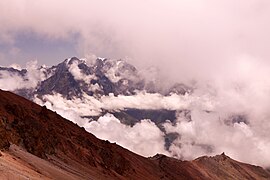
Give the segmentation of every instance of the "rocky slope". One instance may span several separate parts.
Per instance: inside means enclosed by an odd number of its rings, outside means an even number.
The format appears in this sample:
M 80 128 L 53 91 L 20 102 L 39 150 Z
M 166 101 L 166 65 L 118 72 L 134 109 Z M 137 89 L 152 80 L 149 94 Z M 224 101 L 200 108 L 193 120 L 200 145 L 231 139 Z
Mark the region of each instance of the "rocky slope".
M 0 164 L 6 162 L 4 158 L 13 157 L 18 159 L 17 169 L 23 166 L 29 168 L 29 174 L 23 174 L 24 177 L 31 177 L 30 169 L 33 177 L 37 176 L 58 179 L 158 179 L 270 179 L 270 173 L 262 168 L 257 166 L 253 166 L 235 161 L 223 154 L 213 157 L 205 157 L 199 158 L 193 161 L 182 161 L 167 157 L 163 155 L 157 155 L 150 158 L 146 158 L 133 153 L 115 144 L 98 139 L 93 135 L 87 132 L 82 128 L 63 118 L 56 113 L 12 93 L 0 90 L 0 146 L 3 154 L 0 158 Z M 13 166 L 16 170 L 16 167 L 12 163 L 8 165 L 5 163 L 5 167 Z M 50 163 L 42 169 L 42 164 Z M 11 172 L 21 172 L 15 170 Z

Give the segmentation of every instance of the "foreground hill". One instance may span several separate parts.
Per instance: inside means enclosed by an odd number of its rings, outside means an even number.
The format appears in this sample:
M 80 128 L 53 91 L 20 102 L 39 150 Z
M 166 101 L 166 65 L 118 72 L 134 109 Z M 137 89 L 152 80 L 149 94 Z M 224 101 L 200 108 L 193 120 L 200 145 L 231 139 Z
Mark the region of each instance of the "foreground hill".
M 163 155 L 159 155 L 149 158 L 142 157 L 119 146 L 106 141 L 100 140 L 77 125 L 63 118 L 54 112 L 49 110 L 10 92 L 0 91 L 0 147 L 2 150 L 0 160 L 0 168 L 4 173 L 0 175 L 0 179 L 42 179 L 136 179 L 270 179 L 270 173 L 262 168 L 238 162 L 230 158 L 224 154 L 212 157 L 202 157 L 192 161 L 182 161 L 167 157 Z

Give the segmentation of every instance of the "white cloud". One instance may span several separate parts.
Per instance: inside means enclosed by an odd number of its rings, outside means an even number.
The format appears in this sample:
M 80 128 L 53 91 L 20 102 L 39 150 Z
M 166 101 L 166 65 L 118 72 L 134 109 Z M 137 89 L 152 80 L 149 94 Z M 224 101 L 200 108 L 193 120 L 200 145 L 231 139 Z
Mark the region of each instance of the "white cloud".
M 15 72 L 5 71 L 1 71 L 0 76 L 1 74 L 0 83 L 0 88 L 4 90 L 7 90 L 12 91 L 25 88 L 28 89 L 35 88 L 41 80 L 44 80 L 45 76 L 43 71 L 37 69 L 37 61 L 32 61 L 27 63 L 26 68 L 27 71 L 24 77 L 19 74 L 20 73 Z M 15 68 L 19 70 L 20 70 L 21 67 L 15 65 L 16 67 Z M 14 66 L 14 64 L 12 65 L 13 66 Z
M 0 87 L 2 90 L 6 90 L 13 91 L 17 89 L 27 87 L 24 82 L 24 79 L 18 75 L 16 74 L 12 74 L 8 72 L 1 72 Z
M 270 159 L 268 157 L 267 153 L 270 149 L 270 133 L 266 131 L 262 137 L 260 130 L 255 128 L 251 124 L 257 119 L 248 119 L 252 123 L 247 125 L 243 122 L 236 122 L 229 126 L 224 123 L 224 119 L 229 118 L 220 116 L 218 113 L 209 113 L 197 110 L 193 110 L 191 113 L 192 121 L 187 120 L 180 117 L 175 126 L 168 122 L 164 125 L 167 132 L 178 132 L 182 138 L 175 140 L 170 148 L 171 154 L 179 158 L 193 159 L 199 156 L 206 155 L 215 155 L 224 152 L 231 157 L 244 162 L 260 165 L 265 167 L 269 166 Z
M 122 95 L 114 96 L 113 94 L 109 94 L 109 96 L 102 96 L 98 98 L 84 94 L 82 98 L 78 98 L 74 97 L 72 100 L 68 100 L 59 94 L 45 95 L 41 99 L 48 104 L 50 109 L 54 110 L 59 109 L 71 110 L 76 112 L 82 116 L 97 115 L 103 110 L 110 110 L 114 111 L 121 110 L 128 108 L 143 109 L 148 109 L 157 110 L 161 109 L 172 110 L 178 110 L 189 109 L 195 107 L 208 111 L 213 110 L 214 102 L 206 96 L 204 97 L 198 97 L 191 95 L 180 95 L 172 94 L 169 96 L 163 96 L 157 93 L 153 94 L 143 92 L 139 92 L 135 95 L 126 96 Z M 39 103 L 43 102 L 36 98 L 35 101 Z
M 94 134 L 99 138 L 108 140 L 112 142 L 115 142 L 120 145 L 146 157 L 153 156 L 158 153 L 165 154 L 169 153 L 165 151 L 164 144 L 164 134 L 160 130 L 154 123 L 149 120 L 143 120 L 132 127 L 123 124 L 116 118 L 110 114 L 106 114 L 98 119 L 97 121 L 93 121 L 90 123 L 85 125 L 85 129 L 90 132 Z
M 70 116 L 66 116 L 66 112 L 69 112 L 69 114 L 76 114 L 80 116 L 89 116 L 89 115 L 93 116 L 100 115 L 102 106 L 101 102 L 94 98 L 95 97 L 84 95 L 88 98 L 82 98 L 84 99 L 77 98 L 70 100 L 65 99 L 62 95 L 58 94 L 54 94 L 52 95 L 44 95 L 41 100 L 36 97 L 35 99 L 34 97 L 34 101 L 38 103 L 38 104 L 45 105 L 50 109 L 59 112 L 63 117 L 67 117 L 68 118 Z M 73 120 L 75 121 L 77 120 L 72 118 L 69 120 Z
M 129 56 L 134 63 L 139 66 L 150 66 L 154 64 L 160 68 L 162 73 L 174 79 L 185 81 L 190 78 L 201 79 L 208 78 L 220 73 L 229 74 L 237 56 L 244 54 L 260 59 L 268 64 L 269 54 L 267 48 L 270 42 L 269 30 L 270 24 L 268 20 L 269 14 L 269 1 L 263 0 L 240 0 L 236 2 L 232 0 L 223 0 L 218 2 L 195 0 L 188 1 L 184 0 L 173 0 L 169 2 L 161 0 L 135 1 L 116 0 L 112 2 L 104 0 L 72 0 L 68 2 L 61 0 L 56 1 L 48 0 L 2 0 L 0 5 L 2 14 L 0 18 L 2 24 L 0 29 L 2 42 L 9 42 L 16 41 L 16 35 L 21 32 L 29 32 L 47 39 L 69 39 L 77 35 L 78 48 L 82 56 L 93 52 L 99 55 L 117 58 Z
M 78 68 L 79 62 L 77 61 L 73 61 L 75 62 L 71 62 L 73 63 L 69 65 L 69 70 L 72 75 L 73 75 L 76 80 L 80 80 L 86 82 L 84 83 L 90 84 L 91 80 L 96 79 L 95 75 L 94 74 L 92 75 L 87 75 L 83 73 L 79 67 Z
M 267 97 L 264 93 L 253 91 L 253 84 L 245 84 L 245 88 L 230 86 L 215 87 L 215 91 L 211 91 L 211 88 L 200 88 L 195 90 L 193 94 L 180 95 L 172 94 L 169 96 L 163 96 L 159 94 L 151 94 L 143 92 L 138 93 L 132 96 L 115 96 L 111 95 L 107 96 L 103 96 L 98 99 L 86 95 L 81 99 L 66 100 L 58 94 L 52 95 L 47 95 L 42 98 L 46 101 L 47 107 L 58 112 L 62 115 L 83 126 L 90 132 L 101 138 L 108 139 L 142 155 L 146 156 L 161 152 L 180 158 L 187 159 L 193 159 L 199 156 L 206 155 L 214 155 L 224 152 L 233 158 L 242 161 L 267 167 L 270 161 L 267 155 L 270 149 L 270 136 L 269 132 L 270 124 L 268 120 L 270 116 L 268 109 L 269 106 Z M 147 120 L 144 120 L 132 127 L 120 123 L 118 119 L 108 114 L 99 118 L 99 120 L 88 123 L 87 119 L 80 118 L 79 116 L 95 115 L 99 115 L 102 110 L 111 110 L 124 109 L 126 108 L 147 109 L 190 110 L 191 114 L 191 120 L 183 115 L 183 113 L 178 114 L 176 125 L 166 121 L 164 125 L 166 133 L 177 132 L 181 136 L 174 141 L 168 152 L 164 150 L 164 134 L 152 123 Z M 231 118 L 235 115 L 243 115 L 244 121 L 234 122 Z M 155 148 L 151 152 L 148 147 L 151 146 Z

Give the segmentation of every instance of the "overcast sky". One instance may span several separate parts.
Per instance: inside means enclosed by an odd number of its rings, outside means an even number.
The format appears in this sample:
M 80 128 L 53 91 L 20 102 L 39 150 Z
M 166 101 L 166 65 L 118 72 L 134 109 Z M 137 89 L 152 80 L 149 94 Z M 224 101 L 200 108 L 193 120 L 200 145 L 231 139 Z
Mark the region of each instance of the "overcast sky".
M 238 63 L 243 67 L 249 66 L 253 63 L 269 64 L 270 26 L 270 0 L 222 0 L 218 1 L 210 0 L 146 0 L 142 1 L 128 0 L 68 0 L 1 0 L 0 5 L 0 65 L 6 65 L 16 63 L 23 65 L 28 61 L 37 59 L 40 64 L 53 65 L 71 56 L 85 57 L 90 54 L 95 54 L 102 57 L 119 58 L 129 57 L 130 61 L 137 66 L 157 66 L 172 76 L 183 76 L 190 78 L 207 76 L 218 73 L 231 74 L 231 67 Z

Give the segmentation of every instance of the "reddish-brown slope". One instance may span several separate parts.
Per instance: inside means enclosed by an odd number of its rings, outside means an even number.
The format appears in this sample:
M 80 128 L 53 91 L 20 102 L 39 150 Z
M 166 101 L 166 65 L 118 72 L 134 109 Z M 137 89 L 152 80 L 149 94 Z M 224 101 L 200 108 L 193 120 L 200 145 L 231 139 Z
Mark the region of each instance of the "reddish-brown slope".
M 22 146 L 29 152 L 39 157 L 45 158 L 45 159 L 51 155 L 55 156 L 67 163 L 71 163 L 81 168 L 85 167 L 85 170 L 94 169 L 97 175 L 101 175 L 118 177 L 129 176 L 133 174 L 139 178 L 143 175 L 148 176 L 151 178 L 157 176 L 153 173 L 155 168 L 152 163 L 145 158 L 130 152 L 127 150 L 115 144 L 112 144 L 107 141 L 103 141 L 98 139 L 93 135 L 87 132 L 82 128 L 63 118 L 57 114 L 47 109 L 14 94 L 9 92 L 0 91 L 0 140 L 1 148 L 7 148 L 9 143 L 10 142 L 17 145 Z
M 219 155 L 212 157 L 202 157 L 195 159 L 197 160 L 192 161 L 192 163 L 198 165 L 198 167 L 207 173 L 210 178 L 215 179 L 270 179 L 269 174 L 270 173 L 266 171 L 262 168 L 258 166 L 248 165 L 250 164 L 241 163 L 230 158 L 223 153 Z
M 258 167 L 240 163 L 230 159 L 212 160 L 216 158 L 202 158 L 190 162 L 186 161 L 181 161 L 161 155 L 158 155 L 152 158 L 145 158 L 135 154 L 117 145 L 98 139 L 93 135 L 87 132 L 82 128 L 63 118 L 56 113 L 27 100 L 12 93 L 0 90 L 0 149 L 8 149 L 10 143 L 24 148 L 29 152 L 54 164 L 69 172 L 74 174 L 82 179 L 90 179 L 94 177 L 97 179 L 225 179 L 235 178 L 240 179 L 270 179 L 270 174 L 263 169 Z

